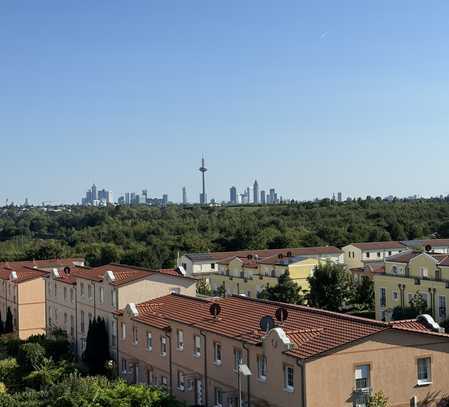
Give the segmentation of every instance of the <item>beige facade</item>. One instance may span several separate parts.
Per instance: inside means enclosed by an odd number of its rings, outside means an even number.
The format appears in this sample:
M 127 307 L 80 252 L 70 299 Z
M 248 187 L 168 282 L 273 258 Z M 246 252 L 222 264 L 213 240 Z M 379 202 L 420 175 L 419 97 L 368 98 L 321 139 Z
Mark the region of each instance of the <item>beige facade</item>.
M 407 250 L 407 247 L 395 241 L 391 242 L 383 242 L 361 243 L 353 243 L 342 248 L 344 255 L 344 262 L 348 269 L 364 267 L 366 264 L 376 262 L 383 262 L 386 258 L 397 254 Z
M 240 378 L 243 399 L 255 407 L 269 406 L 278 407 L 366 406 L 367 395 L 381 390 L 389 399 L 392 407 L 406 407 L 416 400 L 417 405 L 431 395 L 437 398 L 449 389 L 449 336 L 432 332 L 416 321 L 407 326 L 386 324 L 344 316 L 340 327 L 328 337 L 327 329 L 340 318 L 337 314 L 291 306 L 288 311 L 295 324 L 301 325 L 307 315 L 309 320 L 316 318 L 317 328 L 293 329 L 286 324 L 282 327 L 276 327 L 265 334 L 256 329 L 251 321 L 270 311 L 265 302 L 236 298 L 232 300 L 241 311 L 239 317 L 233 311 L 226 315 L 224 310 L 229 300 L 219 300 L 223 311 L 216 320 L 205 317 L 200 311 L 201 303 L 197 304 L 198 316 L 178 314 L 176 310 L 184 301 L 186 306 L 193 300 L 183 299 L 175 301 L 164 297 L 157 303 L 129 304 L 120 317 L 119 362 L 120 374 L 131 383 L 165 386 L 178 399 L 192 405 L 231 407 L 237 406 L 239 393 L 238 360 L 249 367 L 252 376 Z M 355 332 L 367 324 L 369 330 L 357 340 L 346 340 L 344 345 L 334 345 L 347 333 L 344 325 L 353 321 Z M 316 347 L 311 343 L 320 343 L 330 340 L 328 350 L 302 357 L 296 356 Z M 246 334 L 237 333 L 247 325 Z M 255 309 L 263 307 L 262 314 Z M 436 406 L 435 401 L 427 406 Z

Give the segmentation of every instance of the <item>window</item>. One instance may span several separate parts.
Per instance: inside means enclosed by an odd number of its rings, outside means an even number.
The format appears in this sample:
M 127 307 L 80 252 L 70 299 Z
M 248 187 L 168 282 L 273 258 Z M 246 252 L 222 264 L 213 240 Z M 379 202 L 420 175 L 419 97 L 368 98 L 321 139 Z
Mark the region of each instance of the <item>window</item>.
M 368 251 L 366 254 L 366 258 L 370 258 L 370 254 Z
M 424 267 L 421 267 L 420 270 L 420 277 L 423 278 L 428 278 L 429 274 L 428 273 L 428 269 Z
M 122 322 L 121 325 L 122 336 L 122 340 L 125 340 L 126 338 L 126 324 Z
M 133 344 L 136 345 L 138 344 L 138 330 L 137 326 L 133 326 Z
M 116 291 L 113 287 L 113 289 L 111 289 L 111 303 L 112 307 L 116 308 L 117 304 L 116 297 Z
M 211 269 L 214 270 L 215 268 L 215 263 L 211 263 Z
M 267 376 L 267 359 L 265 355 L 258 355 L 257 358 L 257 378 L 262 381 L 265 381 Z
M 146 341 L 146 347 L 147 351 L 152 351 L 152 334 L 151 332 L 147 332 Z
M 104 302 L 104 287 L 99 287 L 99 298 L 100 304 L 103 304 Z
M 369 382 L 370 366 L 368 365 L 360 365 L 355 368 L 355 389 L 358 390 L 366 389 L 370 387 Z
M 377 252 L 377 257 L 380 258 L 381 257 L 381 253 L 379 252 Z
M 177 389 L 181 391 L 184 391 L 184 374 L 183 372 L 178 370 L 177 375 Z
M 115 319 L 113 319 L 111 325 L 111 343 L 112 347 L 116 347 L 117 343 L 116 336 L 117 336 L 116 327 L 117 329 L 117 324 Z
M 67 287 L 64 287 L 63 290 L 63 296 L 65 302 L 67 299 Z
M 80 295 L 83 296 L 84 296 L 84 291 L 85 293 L 84 288 L 84 284 L 82 281 L 80 284 Z
M 151 370 L 147 368 L 147 384 L 148 386 L 152 385 L 154 381 L 154 377 L 153 370 Z
M 430 384 L 431 382 L 431 361 L 430 357 L 425 357 L 427 358 L 421 358 L 417 360 L 417 367 L 418 385 L 423 385 Z
M 386 305 L 386 289 L 384 288 L 380 288 L 380 305 L 381 307 L 385 307 Z
M 242 353 L 241 349 L 234 349 L 234 371 L 238 372 L 239 366 L 241 362 L 242 358 Z
M 197 335 L 195 335 L 194 338 L 194 347 L 193 354 L 195 357 L 199 357 L 201 354 L 201 337 Z
M 123 358 L 122 361 L 122 373 L 126 374 L 127 372 L 127 360 Z
M 392 255 L 392 251 L 388 251 L 388 256 L 391 256 Z
M 169 379 L 165 376 L 161 376 L 160 379 L 160 384 L 163 386 L 167 386 L 168 380 Z
M 214 342 L 214 349 L 213 347 L 214 353 L 214 363 L 217 365 L 221 365 L 222 363 L 222 351 L 221 344 L 217 342 Z
M 167 338 L 165 336 L 161 336 L 160 338 L 160 342 L 161 350 L 160 352 L 161 356 L 166 356 L 167 354 Z
M 393 301 L 397 302 L 399 298 L 399 295 L 397 291 L 393 291 L 392 293 L 392 297 Z
M 285 367 L 284 365 L 284 390 L 291 392 L 294 390 L 294 368 L 291 366 L 286 365 Z
M 221 388 L 217 387 L 215 387 L 214 394 L 214 405 L 217 406 L 222 407 L 223 405 L 223 392 Z
M 439 296 L 439 302 L 438 300 L 439 308 L 439 316 L 441 320 L 445 320 L 446 318 L 446 297 L 444 296 Z
M 70 334 L 73 338 L 74 336 L 74 317 L 72 314 L 70 317 Z
M 89 283 L 88 288 L 88 298 L 91 299 L 92 297 L 92 287 Z
M 57 284 L 58 283 L 54 282 L 54 296 L 57 297 Z
M 177 330 L 177 349 L 180 351 L 182 351 L 184 347 L 183 332 L 182 330 Z
M 92 317 L 93 319 L 92 313 L 88 313 L 88 315 L 89 325 L 92 321 Z
M 80 315 L 80 322 L 81 332 L 84 333 L 85 331 L 85 316 L 84 311 L 81 310 Z
M 74 301 L 74 290 L 72 287 L 70 290 L 70 302 L 73 303 Z
M 66 312 L 64 312 L 64 326 L 66 326 L 68 321 L 68 316 Z

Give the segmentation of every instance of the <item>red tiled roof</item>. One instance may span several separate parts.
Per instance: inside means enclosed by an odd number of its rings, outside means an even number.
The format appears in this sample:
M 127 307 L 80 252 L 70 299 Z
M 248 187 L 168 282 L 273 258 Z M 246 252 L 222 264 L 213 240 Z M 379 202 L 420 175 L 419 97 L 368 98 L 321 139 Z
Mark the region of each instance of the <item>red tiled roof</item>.
M 399 249 L 405 249 L 406 247 L 398 241 L 385 241 L 383 242 L 371 242 L 351 243 L 350 245 L 354 246 L 362 250 L 378 250 Z
M 385 260 L 389 262 L 402 263 L 409 263 L 412 259 L 425 253 L 433 258 L 437 261 L 439 265 L 446 266 L 444 265 L 449 265 L 449 254 L 433 253 L 427 253 L 413 250 L 409 250 L 404 252 L 391 256 L 385 259 Z
M 0 266 L 0 279 L 5 280 L 10 280 L 11 272 L 15 272 L 18 278 L 13 281 L 19 283 L 37 278 L 44 277 L 46 276 L 48 272 L 43 270 L 36 269 L 32 267 L 26 266 L 16 263 L 15 262 L 14 267 L 3 265 Z
M 138 315 L 134 320 L 163 329 L 168 328 L 170 321 L 175 321 L 224 336 L 256 344 L 261 343 L 264 333 L 260 331 L 259 322 L 263 316 L 269 315 L 275 318 L 275 312 L 280 306 L 287 307 L 289 315 L 287 319 L 281 326 L 295 346 L 286 353 L 296 357 L 306 359 L 320 354 L 388 329 L 406 329 L 415 332 L 435 334 L 420 324 L 415 326 L 411 324 L 391 324 L 378 321 L 301 306 L 251 299 L 239 296 L 223 298 L 217 298 L 210 300 L 176 294 L 172 294 L 137 305 Z M 219 303 L 221 307 L 221 312 L 217 318 L 212 317 L 209 310 L 212 303 Z

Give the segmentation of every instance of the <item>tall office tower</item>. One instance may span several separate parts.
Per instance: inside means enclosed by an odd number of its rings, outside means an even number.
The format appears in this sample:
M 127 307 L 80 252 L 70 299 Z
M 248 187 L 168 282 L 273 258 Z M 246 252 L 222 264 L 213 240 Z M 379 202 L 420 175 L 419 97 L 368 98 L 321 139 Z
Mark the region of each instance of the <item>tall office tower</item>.
M 186 187 L 183 187 L 182 190 L 182 202 L 185 206 L 187 203 L 187 196 Z
M 134 192 L 133 191 L 130 195 L 130 204 L 135 204 L 136 202 L 136 193 Z
M 92 192 L 93 191 L 89 190 L 86 192 L 86 196 L 85 201 L 87 205 L 88 203 L 88 205 L 92 203 Z
M 93 184 L 91 188 L 92 197 L 92 201 L 98 200 L 97 188 L 95 184 Z
M 255 204 L 259 204 L 259 186 L 257 181 L 256 179 L 253 185 L 253 203 Z
M 246 196 L 247 200 L 246 203 L 249 204 L 250 202 L 250 189 L 251 188 L 247 187 L 246 192 Z
M 142 197 L 143 203 L 147 203 L 148 199 L 148 191 L 147 189 L 143 189 L 142 192 Z
M 125 203 L 126 205 L 130 205 L 131 203 L 130 194 L 131 193 L 127 192 L 125 194 Z
M 168 204 L 168 196 L 167 194 L 163 194 L 162 201 L 162 205 L 165 206 Z
M 200 204 L 204 205 L 207 204 L 207 199 L 205 183 L 205 172 L 207 172 L 207 168 L 205 166 L 205 161 L 203 156 L 202 160 L 202 164 L 199 170 L 202 174 L 202 193 L 200 193 Z
M 338 201 L 338 202 L 342 202 L 342 193 L 340 192 L 338 192 L 338 199 L 337 197 Z
M 265 190 L 261 190 L 260 197 L 261 204 L 265 205 L 266 203 L 266 194 Z
M 237 190 L 235 186 L 232 186 L 230 189 L 230 203 L 233 204 L 237 204 Z
M 269 196 L 268 203 L 272 204 L 276 203 L 276 193 L 274 188 L 271 188 L 269 191 Z
M 123 205 L 125 204 L 125 200 L 124 196 L 120 196 L 118 199 L 118 203 L 119 205 Z

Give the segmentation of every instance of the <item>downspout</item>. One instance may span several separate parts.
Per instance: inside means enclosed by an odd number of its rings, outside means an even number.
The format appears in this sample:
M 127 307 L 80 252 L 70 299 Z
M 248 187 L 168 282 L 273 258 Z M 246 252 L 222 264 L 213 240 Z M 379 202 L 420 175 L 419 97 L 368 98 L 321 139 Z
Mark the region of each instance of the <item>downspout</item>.
M 250 385 L 251 379 L 250 381 L 250 376 L 248 376 L 247 381 L 247 407 L 250 407 L 251 403 L 250 390 Z M 242 347 L 246 350 L 247 354 L 247 365 L 249 369 L 250 367 L 250 350 L 247 343 L 245 342 L 243 342 Z M 240 371 L 238 374 L 240 375 Z
M 75 301 L 75 339 L 76 353 L 78 356 L 78 307 L 77 288 L 77 283 L 75 283 L 74 291 L 75 293 L 75 297 L 74 295 Z
M 173 396 L 173 377 L 172 372 L 173 368 L 172 363 L 172 348 L 171 350 L 172 344 L 171 335 L 170 333 L 171 331 L 169 327 L 166 331 L 166 335 L 168 339 L 169 343 L 168 342 L 169 362 L 169 381 L 170 395 Z
M 49 275 L 48 277 L 44 277 L 44 287 L 45 305 L 44 315 L 45 319 L 45 329 L 46 335 L 48 335 L 48 331 L 47 327 L 48 325 L 47 312 L 47 291 L 47 278 L 49 278 Z
M 205 406 L 208 407 L 208 383 L 207 364 L 207 349 L 206 342 L 207 344 L 206 338 L 206 334 L 202 331 L 200 331 L 201 336 L 203 336 L 204 340 L 204 386 L 205 402 Z
M 305 407 L 307 406 L 306 389 L 306 374 L 305 363 L 301 359 L 297 359 L 296 362 L 299 367 L 300 367 L 301 371 L 301 403 L 302 401 L 301 407 Z

